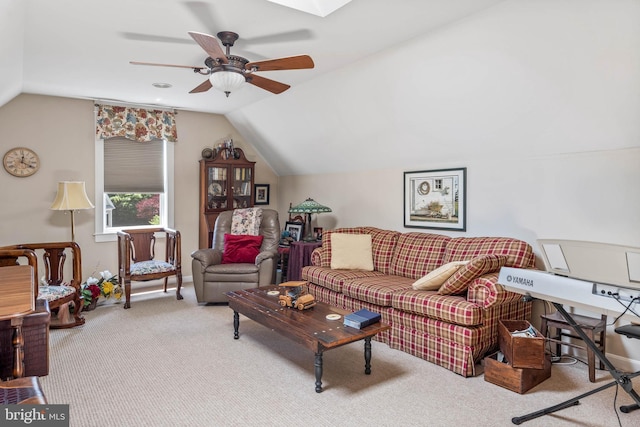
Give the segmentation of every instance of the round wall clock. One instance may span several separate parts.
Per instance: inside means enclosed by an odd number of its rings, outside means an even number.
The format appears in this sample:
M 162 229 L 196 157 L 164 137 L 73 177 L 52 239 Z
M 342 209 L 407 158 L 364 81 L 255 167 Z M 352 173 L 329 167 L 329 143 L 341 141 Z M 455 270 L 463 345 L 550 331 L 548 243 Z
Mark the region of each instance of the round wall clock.
M 38 155 L 33 150 L 23 147 L 17 147 L 11 149 L 5 153 L 3 160 L 3 165 L 6 171 L 12 175 L 18 177 L 27 177 L 36 173 L 40 166 L 40 161 Z

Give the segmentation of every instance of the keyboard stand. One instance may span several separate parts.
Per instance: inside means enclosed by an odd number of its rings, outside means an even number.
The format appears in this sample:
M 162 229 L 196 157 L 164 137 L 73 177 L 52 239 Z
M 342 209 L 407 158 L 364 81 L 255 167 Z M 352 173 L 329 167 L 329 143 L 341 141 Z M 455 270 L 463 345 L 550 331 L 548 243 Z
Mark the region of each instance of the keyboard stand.
M 640 408 L 640 397 L 633 387 L 631 379 L 640 375 L 640 371 L 629 374 L 618 371 L 597 346 L 585 333 L 577 324 L 573 318 L 564 308 L 562 304 L 553 302 L 554 306 L 571 326 L 585 343 L 595 354 L 604 365 L 614 379 L 614 381 L 561 403 L 523 416 L 512 418 L 512 423 L 518 425 L 535 418 L 548 414 L 579 404 L 579 400 L 583 398 L 599 392 L 615 385 L 620 385 L 623 389 L 637 403 L 620 407 L 621 412 L 627 413 Z

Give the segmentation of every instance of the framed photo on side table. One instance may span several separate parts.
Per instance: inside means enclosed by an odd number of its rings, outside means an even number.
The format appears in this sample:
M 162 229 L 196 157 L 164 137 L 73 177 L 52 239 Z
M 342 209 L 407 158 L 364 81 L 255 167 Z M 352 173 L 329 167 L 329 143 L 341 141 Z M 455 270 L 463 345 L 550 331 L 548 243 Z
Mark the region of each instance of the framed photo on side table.
M 304 229 L 304 223 L 287 221 L 285 225 L 285 231 L 289 232 L 291 237 L 296 241 L 300 241 L 303 235 Z
M 466 231 L 466 167 L 456 169 L 447 169 L 405 172 L 404 177 L 404 227 L 427 228 L 447 230 Z
M 322 240 L 322 236 L 323 228 L 321 227 L 314 227 L 313 230 L 313 236 L 317 239 L 315 240 L 320 241 Z
M 255 201 L 254 205 L 269 205 L 270 188 L 270 184 L 255 184 L 254 187 Z

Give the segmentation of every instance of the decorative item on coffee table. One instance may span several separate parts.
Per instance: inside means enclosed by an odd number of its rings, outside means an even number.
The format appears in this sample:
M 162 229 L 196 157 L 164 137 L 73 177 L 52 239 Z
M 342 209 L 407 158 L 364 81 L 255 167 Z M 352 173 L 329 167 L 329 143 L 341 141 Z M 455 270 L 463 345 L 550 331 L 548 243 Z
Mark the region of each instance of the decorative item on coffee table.
M 279 302 L 282 307 L 294 307 L 301 311 L 312 307 L 316 305 L 314 296 L 308 293 L 305 285 L 308 283 L 305 281 L 290 281 L 279 284 L 279 286 L 285 290 L 285 293 L 279 296 Z

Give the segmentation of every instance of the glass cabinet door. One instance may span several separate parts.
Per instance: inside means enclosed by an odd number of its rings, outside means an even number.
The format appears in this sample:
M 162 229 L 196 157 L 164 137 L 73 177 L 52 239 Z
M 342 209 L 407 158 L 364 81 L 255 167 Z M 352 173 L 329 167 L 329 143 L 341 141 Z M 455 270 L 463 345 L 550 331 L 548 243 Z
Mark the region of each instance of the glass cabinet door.
M 209 167 L 207 170 L 207 209 L 213 210 L 216 209 L 226 209 L 228 204 L 227 191 L 227 167 Z
M 249 167 L 233 167 L 233 208 L 246 208 L 251 206 L 252 184 L 251 186 L 252 178 L 251 174 L 253 170 Z

